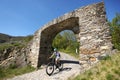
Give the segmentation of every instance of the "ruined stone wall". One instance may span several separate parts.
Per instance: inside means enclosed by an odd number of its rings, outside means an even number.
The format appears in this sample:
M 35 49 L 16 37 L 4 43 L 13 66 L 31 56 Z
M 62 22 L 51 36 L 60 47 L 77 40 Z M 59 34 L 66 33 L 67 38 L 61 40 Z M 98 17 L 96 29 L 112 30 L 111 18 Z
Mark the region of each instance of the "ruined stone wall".
M 73 31 L 76 35 L 78 42 L 80 42 L 80 49 L 79 47 L 80 53 L 80 57 L 83 57 L 87 55 L 85 54 L 89 54 L 95 56 L 100 56 L 98 55 L 109 53 L 112 47 L 110 34 L 109 33 L 109 26 L 107 25 L 105 9 L 104 8 L 104 4 L 105 3 L 102 2 L 98 3 L 86 6 L 79 9 L 74 10 L 73 12 L 67 13 L 64 15 L 53 20 L 47 24 L 45 25 L 40 29 L 36 32 L 35 31 L 34 37 L 29 46 L 28 56 L 28 60 L 31 64 L 32 66 L 37 67 L 46 60 L 48 54 L 52 45 L 52 42 L 55 36 L 60 32 L 64 30 L 69 30 Z
M 109 27 L 107 23 L 106 16 L 105 8 L 104 7 L 104 3 L 99 3 L 97 4 L 92 4 L 94 5 L 84 7 L 80 9 L 76 10 L 76 16 L 79 17 L 79 23 L 80 31 L 79 35 L 80 41 L 80 57 L 83 57 L 84 53 L 85 55 L 87 54 L 97 57 L 102 54 L 106 54 L 110 52 L 109 51 L 112 49 L 111 38 L 109 31 Z

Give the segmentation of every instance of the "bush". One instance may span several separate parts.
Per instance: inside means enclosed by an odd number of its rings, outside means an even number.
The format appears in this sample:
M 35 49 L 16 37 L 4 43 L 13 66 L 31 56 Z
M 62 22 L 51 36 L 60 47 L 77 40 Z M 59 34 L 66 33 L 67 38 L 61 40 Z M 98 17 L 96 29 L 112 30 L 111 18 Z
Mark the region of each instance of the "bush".
M 10 64 L 9 69 L 13 69 L 17 68 L 16 64 Z
M 103 60 L 111 60 L 111 56 L 107 55 L 108 56 L 103 57 Z
M 4 68 L 0 67 L 0 78 L 4 78 L 5 74 L 4 75 L 3 69 Z
M 119 50 L 120 50 L 120 14 L 116 14 L 116 17 L 112 19 L 112 22 L 109 22 L 110 29 L 112 38 L 112 43 L 113 43 L 115 48 Z
M 106 80 L 114 80 L 114 76 L 111 74 L 107 74 L 106 76 Z
M 24 41 L 28 43 L 30 41 L 33 39 L 33 35 L 27 35 L 29 36 L 25 37 Z
M 114 72 L 116 74 L 119 76 L 120 76 L 120 71 L 115 69 Z
M 3 49 L 7 49 L 14 46 L 11 44 L 5 43 L 7 44 L 1 44 L 0 47 L 0 51 L 5 50 Z

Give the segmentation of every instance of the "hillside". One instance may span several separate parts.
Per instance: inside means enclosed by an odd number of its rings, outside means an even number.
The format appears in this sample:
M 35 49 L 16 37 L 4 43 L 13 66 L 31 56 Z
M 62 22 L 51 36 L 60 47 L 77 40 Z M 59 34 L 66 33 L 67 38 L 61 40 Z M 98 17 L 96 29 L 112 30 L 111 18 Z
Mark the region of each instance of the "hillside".
M 4 43 L 9 41 L 11 37 L 11 36 L 1 33 L 0 34 L 0 43 Z
M 7 67 L 12 64 L 19 66 L 25 65 L 26 63 L 25 59 L 26 61 L 26 56 L 25 53 L 26 55 L 25 50 L 26 52 L 26 47 L 28 43 L 33 37 L 32 35 L 26 36 L 11 36 L 6 34 L 0 33 L 0 66 Z
M 103 58 L 105 59 L 99 62 L 101 63 L 99 63 L 91 69 L 87 71 L 86 71 L 82 74 L 78 75 L 76 78 L 72 78 L 68 80 L 120 80 L 120 52 L 118 53 L 117 53 L 111 56 L 105 57 L 107 58 Z
M 0 51 L 8 48 L 12 46 L 13 47 L 18 46 L 22 46 L 27 44 L 33 37 L 32 35 L 24 36 L 11 36 L 6 34 L 0 33 Z
M 3 43 L 8 43 L 17 41 L 21 41 L 25 39 L 27 36 L 11 36 L 6 34 L 0 33 L 0 44 Z

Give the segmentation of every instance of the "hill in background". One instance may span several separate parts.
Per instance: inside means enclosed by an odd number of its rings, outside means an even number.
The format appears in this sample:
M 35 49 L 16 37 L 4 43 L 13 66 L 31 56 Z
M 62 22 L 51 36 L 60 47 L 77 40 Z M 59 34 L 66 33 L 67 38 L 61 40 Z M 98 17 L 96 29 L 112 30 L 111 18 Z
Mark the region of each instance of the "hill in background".
M 25 38 L 29 36 L 18 36 L 14 37 L 16 36 L 11 36 L 6 34 L 0 33 L 0 45 L 2 43 L 6 43 L 18 41 L 23 41 L 21 40 L 27 39 Z M 31 34 L 31 36 L 32 36 L 32 35 Z

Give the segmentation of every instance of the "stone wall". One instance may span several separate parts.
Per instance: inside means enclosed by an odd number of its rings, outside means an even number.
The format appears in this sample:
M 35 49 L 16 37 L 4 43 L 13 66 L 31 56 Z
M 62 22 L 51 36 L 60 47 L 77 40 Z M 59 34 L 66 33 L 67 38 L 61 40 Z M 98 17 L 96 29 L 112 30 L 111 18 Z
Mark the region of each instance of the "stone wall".
M 104 7 L 104 3 L 103 2 L 99 2 L 101 3 L 98 3 L 86 6 L 79 9 L 77 9 L 73 11 L 55 19 L 50 22 L 42 27 L 42 28 L 35 32 L 33 40 L 30 42 L 29 47 L 28 56 L 28 60 L 31 64 L 31 65 L 35 67 L 39 67 L 40 65 L 45 63 L 50 53 L 51 48 L 52 46 L 52 42 L 56 35 L 60 32 L 64 30 L 70 30 L 74 32 L 78 41 L 79 43 L 80 41 L 80 49 L 79 47 L 80 53 L 80 58 L 85 56 L 89 54 L 95 56 L 99 56 L 99 55 L 108 53 L 112 48 L 111 39 L 109 32 L 109 26 L 107 25 L 106 14 Z
M 107 53 L 112 49 L 111 38 L 109 31 L 109 27 L 107 23 L 106 17 L 106 13 L 104 7 L 104 3 L 100 3 L 96 4 L 92 4 L 94 5 L 84 7 L 80 9 L 76 10 L 76 14 L 79 18 L 79 23 L 80 31 L 79 35 L 80 39 L 80 54 L 82 58 L 83 56 L 83 54 L 90 54 L 97 57 L 98 56 L 102 54 Z

